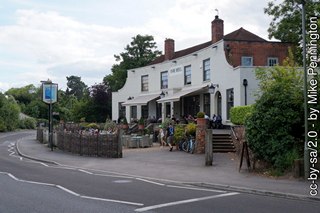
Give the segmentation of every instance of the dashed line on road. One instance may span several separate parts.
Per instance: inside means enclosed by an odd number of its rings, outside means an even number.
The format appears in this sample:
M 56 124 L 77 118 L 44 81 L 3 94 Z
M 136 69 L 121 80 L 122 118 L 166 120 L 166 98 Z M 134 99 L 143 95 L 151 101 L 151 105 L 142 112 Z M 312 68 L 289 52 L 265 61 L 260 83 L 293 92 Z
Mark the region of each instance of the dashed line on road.
M 137 212 L 143 212 L 156 209 L 172 206 L 189 203 L 195 202 L 212 199 L 223 197 L 231 196 L 239 194 L 240 193 L 234 192 L 230 192 L 232 193 L 221 194 L 217 195 L 209 196 L 198 198 L 184 200 L 167 203 L 150 206 L 137 209 L 134 210 Z
M 128 201 L 117 200 L 101 198 L 96 197 L 92 197 L 81 195 L 71 190 L 59 185 L 47 183 L 38 182 L 30 181 L 19 179 L 10 173 L 0 171 L 0 174 L 3 174 L 8 176 L 14 180 L 20 182 L 34 184 L 48 186 L 57 188 L 74 196 L 76 196 L 84 199 L 97 200 L 107 202 L 120 203 L 130 205 L 138 206 L 142 206 L 145 204 L 140 203 L 136 203 Z

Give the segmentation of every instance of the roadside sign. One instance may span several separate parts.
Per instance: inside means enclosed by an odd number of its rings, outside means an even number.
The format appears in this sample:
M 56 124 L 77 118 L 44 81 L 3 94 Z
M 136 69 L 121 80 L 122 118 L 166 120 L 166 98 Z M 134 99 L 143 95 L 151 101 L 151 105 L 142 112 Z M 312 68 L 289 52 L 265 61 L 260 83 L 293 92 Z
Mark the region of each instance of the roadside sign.
M 57 102 L 57 100 L 58 84 L 50 83 L 44 83 L 43 85 L 42 98 L 43 102 L 47 103 L 48 104 L 52 104 Z

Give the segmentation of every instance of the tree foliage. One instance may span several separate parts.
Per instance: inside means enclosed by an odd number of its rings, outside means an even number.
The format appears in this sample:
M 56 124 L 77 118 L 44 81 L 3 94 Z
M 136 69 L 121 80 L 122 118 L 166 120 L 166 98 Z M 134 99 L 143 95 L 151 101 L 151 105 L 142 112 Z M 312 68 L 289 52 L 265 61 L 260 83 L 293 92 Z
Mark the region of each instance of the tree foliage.
M 6 96 L 4 96 L 1 92 L 0 95 L 0 132 L 8 131 L 12 131 L 16 129 L 18 127 L 19 121 L 19 117 L 20 109 L 14 98 Z
M 83 98 L 84 96 L 87 92 L 87 86 L 82 80 L 81 82 L 81 77 L 71 75 L 73 76 L 66 77 L 67 81 L 67 87 L 68 87 L 66 91 L 66 95 L 72 96 L 70 95 L 72 95 L 79 99 Z
M 302 88 L 303 84 L 302 79 L 302 73 L 297 69 L 292 67 L 287 64 L 286 68 L 278 66 L 266 69 L 261 69 L 257 71 L 257 77 L 260 81 L 260 88 L 262 93 L 255 105 L 252 112 L 246 121 L 246 133 L 249 145 L 257 158 L 264 160 L 272 164 L 274 168 L 282 171 L 292 165 L 294 159 L 302 155 L 303 146 L 304 120 L 303 97 Z
M 125 52 L 123 52 L 118 55 L 114 55 L 116 61 L 120 64 L 114 64 L 111 69 L 112 73 L 106 76 L 103 80 L 105 84 L 110 86 L 111 91 L 116 91 L 123 87 L 125 83 L 127 76 L 127 70 L 139 67 L 145 66 L 155 59 L 157 57 L 161 55 L 160 51 L 156 50 L 157 47 L 153 37 L 154 36 L 148 35 L 143 36 L 138 34 L 138 35 L 132 38 L 133 39 L 131 43 L 125 47 Z
M 301 47 L 302 37 L 302 23 L 301 0 L 285 0 L 278 4 L 274 0 L 269 2 L 267 8 L 264 8 L 264 13 L 272 16 L 272 20 L 268 29 L 269 39 L 274 38 L 279 40 L 283 42 L 291 42 L 298 48 L 294 50 L 295 59 L 298 63 L 302 64 L 302 51 Z M 318 0 L 306 0 L 305 8 L 306 12 L 306 26 L 309 26 L 310 21 L 310 17 L 320 17 L 320 5 Z M 318 48 L 319 50 L 319 43 Z

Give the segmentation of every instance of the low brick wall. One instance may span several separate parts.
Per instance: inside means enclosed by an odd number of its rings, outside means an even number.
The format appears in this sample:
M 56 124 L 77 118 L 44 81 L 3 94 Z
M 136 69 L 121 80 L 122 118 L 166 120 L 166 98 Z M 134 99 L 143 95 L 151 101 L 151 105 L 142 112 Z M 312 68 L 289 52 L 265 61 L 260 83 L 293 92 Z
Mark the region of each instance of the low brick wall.
M 122 147 L 121 142 L 119 139 L 119 134 L 80 134 L 76 132 L 55 131 L 54 134 L 56 134 L 56 141 L 53 142 L 60 150 L 67 151 L 76 154 L 90 156 L 94 156 L 110 158 L 122 158 Z M 41 141 L 41 133 L 44 129 L 37 129 L 37 140 Z

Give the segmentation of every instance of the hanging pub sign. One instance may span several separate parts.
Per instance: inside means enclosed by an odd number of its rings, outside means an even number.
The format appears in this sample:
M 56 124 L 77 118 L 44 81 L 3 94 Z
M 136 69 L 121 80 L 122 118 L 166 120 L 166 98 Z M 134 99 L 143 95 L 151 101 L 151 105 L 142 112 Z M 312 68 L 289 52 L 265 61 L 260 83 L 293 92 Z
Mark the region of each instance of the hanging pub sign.
M 57 102 L 58 84 L 52 83 L 43 83 L 42 86 L 43 87 L 42 94 L 42 98 L 43 102 L 48 104 L 52 104 Z

